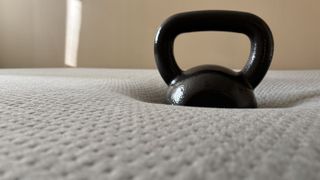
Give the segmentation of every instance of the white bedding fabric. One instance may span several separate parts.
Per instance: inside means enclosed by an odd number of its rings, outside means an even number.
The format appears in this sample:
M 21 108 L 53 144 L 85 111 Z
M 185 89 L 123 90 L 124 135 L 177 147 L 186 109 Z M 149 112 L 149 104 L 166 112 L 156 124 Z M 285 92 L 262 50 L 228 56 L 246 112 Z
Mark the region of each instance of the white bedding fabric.
M 190 180 L 215 179 L 219 180 L 246 179 L 272 180 L 279 179 L 297 180 L 306 179 L 320 179 L 320 70 L 308 71 L 271 71 L 255 91 L 260 109 L 223 109 L 174 106 L 164 104 L 166 86 L 156 70 L 81 69 L 1 69 L 0 74 L 0 180 L 68 179 L 81 180 L 89 179 L 132 180 L 153 180 L 176 179 Z

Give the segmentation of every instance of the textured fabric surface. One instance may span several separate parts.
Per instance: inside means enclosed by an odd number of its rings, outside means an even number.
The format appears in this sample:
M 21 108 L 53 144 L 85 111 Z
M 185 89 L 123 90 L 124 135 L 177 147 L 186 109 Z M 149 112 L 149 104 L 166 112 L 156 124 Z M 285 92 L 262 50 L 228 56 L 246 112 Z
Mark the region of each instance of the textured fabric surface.
M 255 91 L 260 109 L 222 109 L 173 106 L 164 104 L 166 86 L 156 70 L 71 69 L 1 69 L 0 75 L 0 180 L 66 179 L 83 180 L 89 179 L 134 180 L 156 180 L 173 179 L 194 180 L 215 179 L 220 180 L 243 179 L 298 179 L 320 179 L 320 71 L 271 71 Z

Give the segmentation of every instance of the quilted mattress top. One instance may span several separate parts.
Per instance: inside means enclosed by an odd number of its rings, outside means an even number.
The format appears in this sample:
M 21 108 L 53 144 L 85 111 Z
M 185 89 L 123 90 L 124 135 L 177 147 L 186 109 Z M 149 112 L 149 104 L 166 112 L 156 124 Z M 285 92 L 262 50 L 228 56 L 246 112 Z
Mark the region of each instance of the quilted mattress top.
M 270 71 L 255 91 L 259 109 L 222 109 L 174 106 L 165 104 L 166 86 L 156 70 L 92 69 L 0 69 L 0 180 L 70 179 L 79 180 L 93 179 L 128 180 L 157 180 L 172 179 L 195 180 L 215 179 L 220 180 L 243 179 L 320 179 L 320 70 L 300 71 Z

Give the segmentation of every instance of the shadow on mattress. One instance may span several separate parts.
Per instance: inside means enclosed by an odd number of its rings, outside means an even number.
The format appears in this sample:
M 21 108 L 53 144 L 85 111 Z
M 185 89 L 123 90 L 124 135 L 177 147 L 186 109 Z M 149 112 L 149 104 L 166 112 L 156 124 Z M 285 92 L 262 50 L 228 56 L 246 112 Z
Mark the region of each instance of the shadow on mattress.
M 267 89 L 259 88 L 257 92 L 255 92 L 257 98 L 258 104 L 258 108 L 287 108 L 316 106 L 320 106 L 320 90 L 306 90 L 294 92 L 282 91 L 275 91 L 265 92 L 269 90 Z M 126 92 L 120 93 L 126 96 L 137 100 L 142 102 L 159 104 L 170 105 L 166 101 L 166 92 L 167 88 L 164 84 L 155 85 L 154 80 L 149 82 L 145 82 L 141 84 L 134 86 L 127 87 Z

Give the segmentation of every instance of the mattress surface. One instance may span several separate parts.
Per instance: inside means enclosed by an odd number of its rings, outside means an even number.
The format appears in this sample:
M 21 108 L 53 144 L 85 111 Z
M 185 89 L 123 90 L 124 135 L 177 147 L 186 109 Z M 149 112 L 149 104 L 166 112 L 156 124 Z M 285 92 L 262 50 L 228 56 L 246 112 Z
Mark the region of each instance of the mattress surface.
M 130 180 L 153 180 L 176 179 L 190 180 L 273 179 L 297 179 L 320 179 L 320 71 L 270 71 L 255 91 L 259 109 L 223 109 L 174 106 L 165 104 L 166 86 L 157 71 L 153 70 L 89 69 L 0 69 L 0 180 L 68 179 L 81 180 L 91 179 Z

